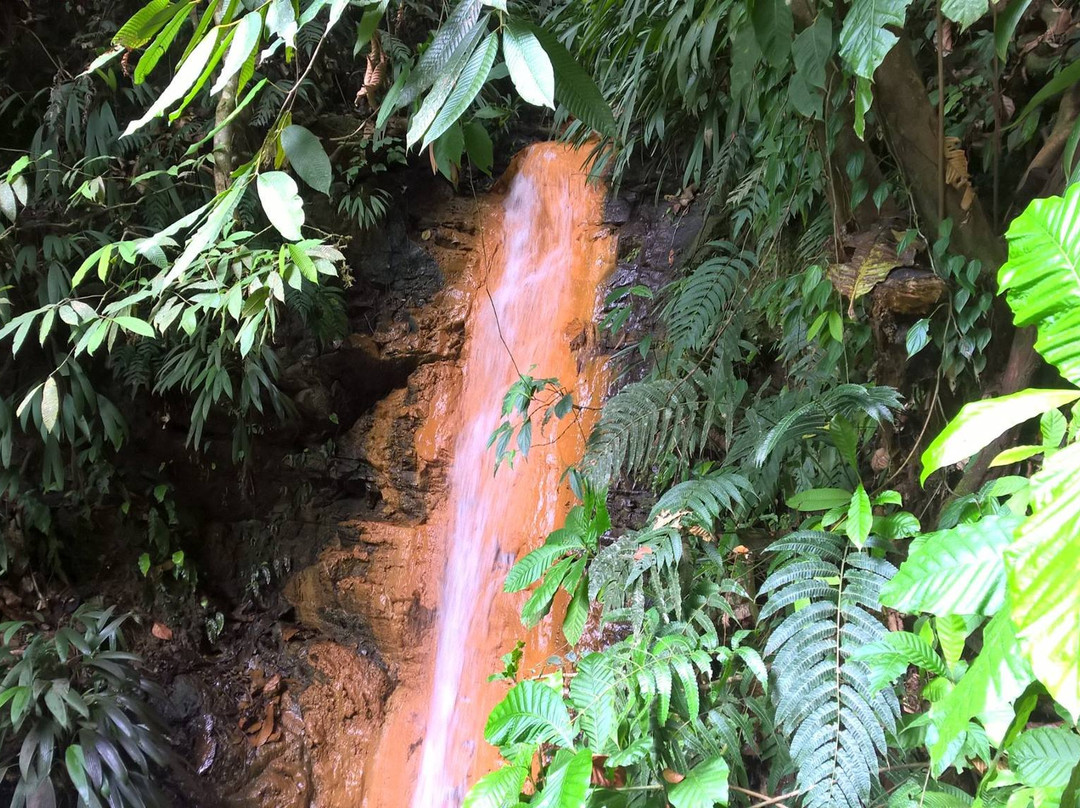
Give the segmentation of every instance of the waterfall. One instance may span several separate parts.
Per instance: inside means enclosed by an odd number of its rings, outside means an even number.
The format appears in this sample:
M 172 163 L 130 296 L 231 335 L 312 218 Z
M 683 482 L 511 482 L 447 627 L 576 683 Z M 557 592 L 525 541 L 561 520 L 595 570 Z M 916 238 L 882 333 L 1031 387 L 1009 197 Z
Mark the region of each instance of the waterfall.
M 588 183 L 581 154 L 560 145 L 539 144 L 521 154 L 502 204 L 501 222 L 480 222 L 483 262 L 468 324 L 459 412 L 460 424 L 449 474 L 449 519 L 437 625 L 437 645 L 420 768 L 411 803 L 412 808 L 458 808 L 471 781 L 491 767 L 493 755 L 482 738 L 486 714 L 506 689 L 485 682 L 514 636 L 522 631 L 516 615 L 522 599 L 502 594 L 502 581 L 512 561 L 537 546 L 563 516 L 569 503 L 560 476 L 581 452 L 582 429 L 565 429 L 566 422 L 549 424 L 541 435 L 539 422 L 529 458 L 495 474 L 493 452 L 486 443 L 499 421 L 502 398 L 519 373 L 557 378 L 574 392 L 577 404 L 593 400 L 599 373 L 577 361 L 570 343 L 592 323 L 598 289 L 610 263 L 609 239 L 597 231 L 602 215 L 603 191 Z M 533 636 L 533 657 L 541 660 L 554 649 L 550 639 Z

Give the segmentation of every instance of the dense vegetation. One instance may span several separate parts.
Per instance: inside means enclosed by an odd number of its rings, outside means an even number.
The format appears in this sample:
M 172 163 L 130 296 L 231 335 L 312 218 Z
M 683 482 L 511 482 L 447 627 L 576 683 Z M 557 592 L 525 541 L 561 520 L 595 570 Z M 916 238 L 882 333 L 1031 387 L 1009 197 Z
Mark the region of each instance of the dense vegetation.
M 227 440 L 235 464 L 294 410 L 279 384 L 280 357 L 295 334 L 312 335 L 324 344 L 342 333 L 343 236 L 310 226 L 317 199 L 366 229 L 390 204 L 375 178 L 418 153 L 453 183 L 469 172 L 490 173 L 500 133 L 513 129 L 530 105 L 591 151 L 594 170 L 615 186 L 632 180 L 669 195 L 673 215 L 702 221 L 694 253 L 662 289 L 616 289 L 609 296 L 604 327 L 622 342 L 616 359 L 628 382 L 606 403 L 581 465 L 570 474 L 581 504 L 505 581 L 509 592 L 533 588 L 523 612 L 527 625 L 549 618 L 557 591 L 569 595 L 558 615 L 571 652 L 557 666 L 523 672 L 516 657 L 507 660 L 512 685 L 486 726 L 507 764 L 477 783 L 465 804 L 479 806 L 1074 806 L 1080 789 L 1080 457 L 1070 405 L 1080 396 L 1080 21 L 1050 0 L 708 0 L 452 4 L 355 0 L 15 4 L 0 12 L 0 555 L 7 576 L 62 573 L 66 555 L 103 509 L 146 527 L 146 546 L 127 548 L 144 576 L 188 581 L 168 486 L 127 460 L 148 400 L 184 424 L 188 447 L 196 453 Z M 107 609 L 83 608 L 58 630 L 45 625 L 7 624 L 0 649 L 0 766 L 12 766 L 15 804 L 154 805 L 152 767 L 168 763 L 147 698 L 153 691 L 122 648 L 121 621 Z M 334 70 L 354 58 L 363 79 L 353 133 L 319 137 L 318 114 L 338 95 Z M 493 441 L 499 454 L 528 448 L 515 439 L 558 381 L 522 379 Z M 71 12 L 48 45 L 35 5 Z M 37 73 L 15 59 L 38 41 L 48 61 Z M 636 521 L 621 512 L 627 490 L 648 504 Z M 589 621 L 605 621 L 604 643 L 581 645 Z

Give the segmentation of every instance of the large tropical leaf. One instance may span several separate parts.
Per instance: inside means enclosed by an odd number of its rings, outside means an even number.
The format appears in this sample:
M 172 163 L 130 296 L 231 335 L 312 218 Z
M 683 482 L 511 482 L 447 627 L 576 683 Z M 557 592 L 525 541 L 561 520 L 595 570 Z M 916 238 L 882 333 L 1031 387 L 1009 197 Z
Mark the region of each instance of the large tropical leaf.
M 592 751 L 585 748 L 575 753 L 565 750 L 558 750 L 547 773 L 543 788 L 531 804 L 535 808 L 582 808 L 588 795 L 592 771 Z
M 530 680 L 526 680 L 514 686 L 490 714 L 485 729 L 485 738 L 489 743 L 498 746 L 521 742 L 536 743 L 558 742 L 565 746 L 572 746 L 573 736 L 569 714 L 560 694 L 545 684 Z
M 515 87 L 522 99 L 531 104 L 554 108 L 555 77 L 550 59 L 537 38 L 531 31 L 511 21 L 504 27 L 503 38 L 505 60 Z
M 1009 259 L 999 272 L 998 281 L 1013 311 L 1017 326 L 1036 325 L 1038 330 L 1037 350 L 1073 384 L 1080 385 L 1080 183 L 1075 183 L 1066 190 L 1064 197 L 1052 197 L 1033 201 L 1024 212 L 1013 221 L 1008 231 Z
M 931 719 L 937 729 L 937 739 L 929 746 L 934 772 L 940 773 L 951 761 L 957 750 L 957 742 L 969 726 L 970 719 L 977 716 L 993 742 L 1000 743 L 1014 717 L 1013 704 L 1034 678 L 1031 668 L 1019 647 L 1013 627 L 1006 612 L 1001 612 L 985 627 L 983 649 L 953 689 L 931 707 Z
M 467 61 L 448 98 L 424 136 L 424 148 L 438 138 L 458 120 L 468 108 L 479 93 L 487 79 L 498 51 L 498 39 L 496 34 L 490 34 Z
M 1036 674 L 1054 697 L 1075 717 L 1080 715 L 1080 587 L 1077 582 L 1077 572 L 1080 568 L 1080 445 L 1073 445 L 1047 459 L 1044 468 L 1032 478 L 1033 513 L 1020 525 L 1017 543 L 1007 552 L 1008 582 L 1012 616 L 1021 645 L 1028 654 Z
M 465 799 L 462 808 L 501 808 L 515 803 L 520 795 L 526 778 L 529 773 L 529 768 L 522 766 L 507 765 L 483 777 L 474 785 Z
M 530 30 L 541 44 L 549 57 L 554 71 L 556 99 L 572 115 L 600 134 L 609 137 L 616 136 L 616 124 L 611 108 L 589 74 L 584 70 L 556 37 L 538 26 L 530 26 Z
M 1013 394 L 966 404 L 959 413 L 933 441 L 922 456 L 923 467 L 921 482 L 925 481 L 934 471 L 966 459 L 986 446 L 1010 428 L 1049 411 L 1066 405 L 1080 398 L 1080 390 L 1054 390 L 1028 389 Z
M 578 727 L 584 734 L 591 748 L 603 755 L 614 731 L 616 722 L 615 683 L 615 674 L 609 659 L 603 654 L 593 652 L 580 661 L 570 687 L 570 699 L 577 713 Z
M 899 38 L 885 26 L 903 28 L 907 9 L 912 0 L 854 0 L 844 20 L 840 35 L 840 55 L 854 74 L 868 80 L 872 77 Z
M 673 808 L 712 808 L 717 805 L 728 805 L 728 785 L 729 767 L 723 758 L 717 757 L 698 764 L 679 782 L 668 789 L 667 797 Z
M 1068 784 L 1072 771 L 1080 760 L 1080 736 L 1075 731 L 1061 727 L 1039 727 L 1022 732 L 1008 750 L 1009 766 L 1023 785 L 1040 788 L 1063 788 Z
M 883 604 L 904 612 L 927 612 L 941 616 L 954 615 L 994 615 L 1004 603 L 1006 586 L 1005 551 L 1012 541 L 1019 519 L 1010 515 L 986 516 L 976 524 L 960 524 L 953 528 L 928 534 L 912 547 L 909 557 L 882 591 L 881 600 Z

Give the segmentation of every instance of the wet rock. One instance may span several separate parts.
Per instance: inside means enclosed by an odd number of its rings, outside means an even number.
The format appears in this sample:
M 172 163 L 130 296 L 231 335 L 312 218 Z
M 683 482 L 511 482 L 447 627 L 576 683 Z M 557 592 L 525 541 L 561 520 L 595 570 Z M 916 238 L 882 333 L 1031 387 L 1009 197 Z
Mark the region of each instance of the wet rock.
M 173 723 L 179 723 L 192 719 L 202 708 L 204 700 L 198 680 L 187 674 L 181 674 L 174 679 L 171 686 L 167 689 L 168 698 L 163 707 L 164 718 Z
M 630 220 L 632 211 L 632 205 L 627 199 L 620 197 L 612 197 L 605 204 L 603 224 L 620 225 L 626 224 Z

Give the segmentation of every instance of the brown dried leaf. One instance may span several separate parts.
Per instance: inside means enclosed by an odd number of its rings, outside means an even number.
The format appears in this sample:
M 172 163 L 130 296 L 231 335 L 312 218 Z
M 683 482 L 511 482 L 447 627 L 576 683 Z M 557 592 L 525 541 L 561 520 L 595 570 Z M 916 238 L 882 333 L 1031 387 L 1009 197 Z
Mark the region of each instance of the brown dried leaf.
M 641 546 L 636 551 L 633 556 L 633 561 L 640 561 L 646 557 L 654 552 L 652 548 L 647 546 Z
M 685 775 L 668 768 L 667 768 L 662 771 L 662 776 L 665 781 L 671 784 L 676 784 L 685 779 Z
M 296 626 L 281 626 L 281 636 L 283 642 L 289 642 L 298 634 L 299 630 Z
M 854 301 L 871 292 L 875 286 L 885 280 L 892 270 L 909 262 L 914 258 L 914 249 L 910 248 L 901 255 L 897 255 L 896 246 L 880 239 L 882 232 L 863 232 L 851 239 L 854 249 L 850 262 L 829 265 L 828 276 L 835 288 L 843 295 L 850 298 L 848 316 L 854 318 Z
M 253 747 L 259 748 L 269 741 L 274 731 L 274 717 L 275 707 L 274 702 L 268 702 L 264 719 L 257 735 L 249 740 Z
M 967 158 L 961 144 L 961 139 L 954 137 L 945 137 L 946 181 L 950 186 L 960 190 L 970 187 L 971 183 Z
M 173 637 L 173 631 L 166 625 L 159 622 L 154 622 L 152 626 L 151 633 L 154 637 L 164 641 L 170 641 Z
M 281 684 L 281 676 L 279 673 L 275 673 L 266 683 L 263 688 L 262 691 L 264 695 L 275 695 Z

